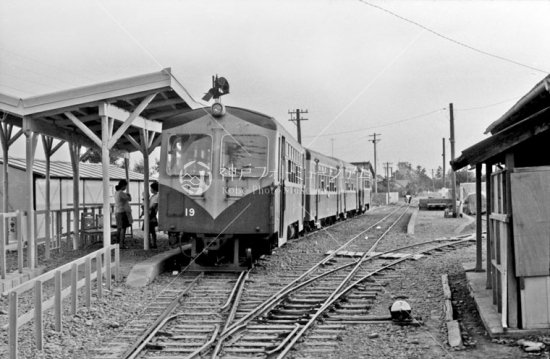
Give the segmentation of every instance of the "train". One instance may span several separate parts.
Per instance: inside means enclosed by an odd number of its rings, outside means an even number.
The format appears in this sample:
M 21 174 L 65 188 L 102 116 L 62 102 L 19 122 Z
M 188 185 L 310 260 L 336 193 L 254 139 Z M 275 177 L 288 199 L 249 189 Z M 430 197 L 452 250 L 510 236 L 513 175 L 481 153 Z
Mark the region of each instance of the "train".
M 159 205 L 158 214 L 159 230 L 168 232 L 172 239 L 191 244 L 191 256 L 196 264 L 203 267 L 224 266 L 231 269 L 248 265 L 262 254 L 270 254 L 273 249 L 302 234 L 364 212 L 370 208 L 372 174 L 369 170 L 304 147 L 272 117 L 249 109 L 227 106 L 217 102 L 212 106 L 192 110 L 175 115 L 163 122 L 159 174 Z

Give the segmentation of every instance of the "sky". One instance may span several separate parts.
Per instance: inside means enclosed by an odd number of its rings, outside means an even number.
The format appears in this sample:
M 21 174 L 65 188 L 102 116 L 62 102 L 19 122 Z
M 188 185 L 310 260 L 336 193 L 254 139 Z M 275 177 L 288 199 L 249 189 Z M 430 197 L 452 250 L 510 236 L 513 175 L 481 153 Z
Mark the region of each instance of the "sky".
M 484 130 L 550 72 L 549 1 L 477 1 L 265 0 L 102 0 L 1 0 L 0 5 L 0 92 L 21 98 L 157 71 L 167 67 L 198 102 L 211 85 L 211 76 L 217 74 L 228 79 L 232 92 L 222 98 L 224 104 L 252 109 L 273 116 L 292 133 L 296 133 L 295 124 L 289 121 L 289 110 L 308 110 L 302 123 L 302 141 L 305 146 L 348 161 L 374 161 L 374 147 L 368 135 L 378 134 L 377 153 L 378 169 L 385 163 L 409 162 L 414 166 L 420 165 L 430 171 L 442 165 L 442 138 L 446 139 L 446 156 L 450 159 L 449 103 L 454 107 L 456 157 L 464 149 L 485 138 Z M 10 156 L 25 157 L 22 139 L 11 150 Z M 68 151 L 60 151 L 53 160 L 69 160 Z

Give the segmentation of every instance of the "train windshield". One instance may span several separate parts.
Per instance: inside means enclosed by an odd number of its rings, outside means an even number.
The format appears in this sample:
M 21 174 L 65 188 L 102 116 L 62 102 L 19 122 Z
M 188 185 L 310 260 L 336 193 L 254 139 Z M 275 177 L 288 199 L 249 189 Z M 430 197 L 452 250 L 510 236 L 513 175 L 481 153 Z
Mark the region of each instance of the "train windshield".
M 179 175 L 183 172 L 189 175 L 200 175 L 205 172 L 211 172 L 212 150 L 212 139 L 209 135 L 203 134 L 184 134 L 171 136 L 169 140 L 169 147 L 167 163 L 167 173 L 170 175 Z
M 268 141 L 267 137 L 259 135 L 225 135 L 222 140 L 221 173 L 223 177 L 264 177 L 268 175 L 267 161 L 268 145 Z

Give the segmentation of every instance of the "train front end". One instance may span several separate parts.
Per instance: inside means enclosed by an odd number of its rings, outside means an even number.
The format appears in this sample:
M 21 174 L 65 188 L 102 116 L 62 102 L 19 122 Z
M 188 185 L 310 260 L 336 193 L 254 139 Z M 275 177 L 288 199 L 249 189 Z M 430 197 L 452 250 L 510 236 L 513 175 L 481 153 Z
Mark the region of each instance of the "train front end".
M 159 174 L 159 230 L 167 231 L 174 238 L 192 244 L 192 256 L 198 265 L 230 268 L 241 267 L 244 261 L 250 262 L 253 258 L 270 251 L 274 242 L 273 195 L 277 126 L 272 118 L 249 110 L 227 107 L 224 114 L 213 114 L 211 108 L 203 108 L 177 115 L 164 123 Z

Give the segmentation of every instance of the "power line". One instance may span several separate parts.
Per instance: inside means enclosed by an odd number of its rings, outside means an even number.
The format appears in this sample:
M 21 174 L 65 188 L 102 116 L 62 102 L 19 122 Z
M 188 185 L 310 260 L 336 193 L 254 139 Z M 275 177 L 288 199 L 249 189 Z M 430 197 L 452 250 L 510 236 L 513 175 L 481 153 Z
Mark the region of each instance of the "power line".
M 514 101 L 518 99 L 515 97 L 516 98 L 512 98 L 495 103 L 474 107 L 466 108 L 462 108 L 456 109 L 455 107 L 455 111 L 467 111 L 478 110 L 487 108 L 495 106 L 512 101 Z
M 364 0 L 357 0 L 364 4 L 380 10 L 390 14 L 393 16 L 410 23 L 427 31 L 435 35 L 453 43 L 484 55 L 491 57 L 526 68 L 546 74 L 550 71 L 545 70 L 521 63 L 517 61 L 498 55 L 476 48 L 463 42 L 459 41 L 447 36 L 442 34 L 423 25 L 410 19 L 404 17 L 380 6 L 370 3 Z
M 344 131 L 331 133 L 329 134 L 314 136 L 303 136 L 306 137 L 325 137 L 343 134 L 354 133 L 359 131 L 370 130 L 376 128 L 385 127 L 396 124 L 428 116 L 434 113 L 441 111 L 446 110 L 446 108 L 441 108 L 436 110 L 435 110 L 422 114 L 411 117 L 396 121 L 384 124 L 366 127 L 353 130 Z

